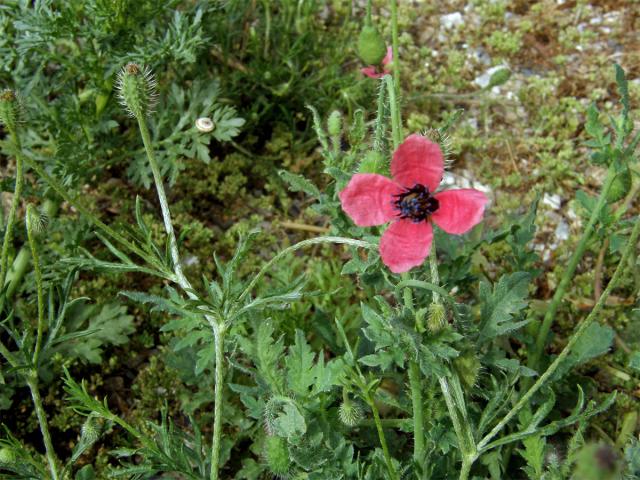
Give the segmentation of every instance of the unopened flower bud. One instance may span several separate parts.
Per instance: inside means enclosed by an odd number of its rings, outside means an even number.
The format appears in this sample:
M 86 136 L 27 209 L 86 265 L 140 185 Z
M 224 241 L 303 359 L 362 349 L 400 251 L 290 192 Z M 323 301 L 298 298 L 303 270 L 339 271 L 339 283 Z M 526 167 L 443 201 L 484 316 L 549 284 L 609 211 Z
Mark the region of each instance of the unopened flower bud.
M 338 111 L 333 111 L 330 115 L 327 121 L 327 128 L 329 135 L 333 137 L 337 137 L 341 136 L 342 132 L 342 114 Z
M 215 126 L 215 125 L 211 118 L 205 117 L 201 117 L 196 120 L 195 124 L 196 128 L 199 132 L 206 133 L 212 132 Z
M 130 116 L 138 118 L 151 114 L 156 103 L 157 99 L 157 84 L 150 68 L 146 67 L 142 67 L 132 62 L 125 65 L 118 74 L 116 85 L 118 96 L 122 105 Z
M 15 451 L 12 448 L 6 447 L 0 449 L 0 465 L 11 465 L 15 464 L 17 459 Z
M 445 326 L 447 322 L 446 317 L 446 311 L 444 307 L 441 303 L 433 303 L 429 306 L 429 310 L 427 320 L 427 327 L 430 333 L 435 334 L 441 331 Z
M 18 125 L 23 119 L 23 108 L 20 100 L 15 91 L 8 89 L 4 89 L 0 94 L 0 122 L 10 131 L 15 131 Z
M 81 429 L 81 437 L 80 441 L 87 445 L 91 445 L 97 441 L 100 435 L 99 431 L 99 427 L 96 422 L 96 418 L 89 416 L 86 420 Z
M 366 65 L 378 65 L 381 63 L 387 52 L 385 41 L 377 29 L 371 25 L 365 25 L 361 31 L 358 40 L 358 55 Z
M 353 427 L 359 423 L 363 416 L 362 408 L 357 404 L 350 401 L 346 401 L 340 404 L 338 413 L 341 422 L 347 426 Z
M 41 234 L 46 230 L 49 220 L 49 218 L 46 213 L 37 211 L 33 205 L 28 205 L 27 208 L 25 221 L 26 220 L 29 229 L 37 234 Z
M 467 351 L 453 360 L 453 365 L 464 387 L 468 390 L 472 389 L 475 385 L 478 379 L 482 367 L 480 361 L 472 351 Z
M 285 440 L 277 436 L 269 436 L 265 439 L 264 448 L 264 455 L 269 469 L 274 475 L 285 476 L 289 473 L 291 465 L 287 444 Z

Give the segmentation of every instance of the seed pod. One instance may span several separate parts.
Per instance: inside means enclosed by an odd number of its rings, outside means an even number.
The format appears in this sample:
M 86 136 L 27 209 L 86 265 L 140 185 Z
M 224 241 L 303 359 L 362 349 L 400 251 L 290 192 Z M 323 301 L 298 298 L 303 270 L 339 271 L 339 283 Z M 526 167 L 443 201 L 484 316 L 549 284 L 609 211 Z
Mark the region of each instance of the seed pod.
M 441 331 L 447 323 L 446 318 L 446 312 L 444 306 L 440 303 L 432 303 L 429 308 L 429 311 L 427 321 L 427 327 L 430 333 L 435 334 Z
M 358 54 L 362 60 L 367 65 L 380 65 L 386 54 L 386 48 L 385 41 L 377 29 L 377 28 L 371 25 L 365 25 L 361 31 L 358 40 Z
M 6 447 L 0 449 L 0 465 L 11 465 L 15 464 L 17 459 L 15 451 L 12 448 Z
M 118 74 L 116 85 L 117 93 L 121 104 L 131 117 L 141 118 L 152 113 L 157 101 L 157 83 L 151 70 L 147 67 L 142 67 L 132 62 L 125 65 Z
M 361 407 L 357 404 L 350 401 L 346 401 L 340 404 L 338 413 L 341 422 L 347 426 L 352 427 L 358 424 L 362 418 L 363 414 Z
M 4 89 L 0 94 L 0 122 L 10 131 L 16 132 L 17 125 L 23 121 L 24 111 L 21 101 L 16 92 L 10 89 Z
M 287 443 L 285 440 L 277 436 L 269 436 L 265 439 L 264 448 L 264 455 L 269 469 L 274 475 L 285 476 L 289 473 L 291 465 Z
M 629 191 L 631 187 L 632 182 L 632 178 L 631 173 L 628 167 L 624 167 L 624 169 L 616 175 L 610 188 L 607 194 L 607 200 L 610 204 L 618 201 L 625 197 Z

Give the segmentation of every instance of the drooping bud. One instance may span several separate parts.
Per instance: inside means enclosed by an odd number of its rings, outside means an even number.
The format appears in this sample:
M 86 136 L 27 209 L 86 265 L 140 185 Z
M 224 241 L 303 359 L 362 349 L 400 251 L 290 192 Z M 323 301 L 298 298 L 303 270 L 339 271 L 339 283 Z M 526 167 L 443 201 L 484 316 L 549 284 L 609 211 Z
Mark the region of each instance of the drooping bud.
M 276 436 L 269 436 L 265 439 L 264 448 L 264 456 L 270 471 L 275 475 L 284 477 L 289 473 L 291 465 L 287 443 L 283 438 Z
M 0 122 L 10 131 L 16 131 L 17 125 L 23 121 L 24 114 L 24 110 L 21 102 L 15 91 L 8 89 L 4 89 L 0 94 Z
M 432 303 L 429 307 L 429 311 L 427 321 L 427 327 L 430 333 L 435 334 L 441 331 L 445 326 L 447 322 L 446 317 L 446 311 L 444 307 L 441 303 Z
M 354 427 L 359 423 L 363 416 L 362 408 L 356 403 L 349 401 L 345 401 L 341 403 L 338 413 L 340 420 L 342 423 L 349 427 Z
M 443 158 L 445 169 L 450 168 L 453 162 L 452 157 L 452 148 L 450 136 L 446 133 L 444 133 L 439 129 L 432 128 L 427 130 L 423 135 L 435 143 L 437 143 L 440 148 L 443 155 Z
M 96 421 L 95 417 L 89 416 L 84 423 L 81 428 L 81 436 L 80 441 L 86 445 L 91 445 L 97 441 L 100 435 L 99 426 Z
M 121 104 L 131 117 L 140 118 L 151 114 L 157 101 L 157 83 L 152 72 L 149 67 L 142 67 L 135 63 L 131 62 L 124 66 L 118 74 L 116 85 L 117 93 Z
M 44 212 L 37 211 L 33 205 L 28 205 L 27 207 L 25 219 L 27 223 L 27 227 L 33 232 L 37 234 L 41 234 L 46 230 L 49 220 L 48 215 Z
M 375 26 L 371 25 L 365 25 L 361 31 L 358 40 L 358 55 L 366 65 L 379 65 L 385 57 L 387 50 L 384 39 Z

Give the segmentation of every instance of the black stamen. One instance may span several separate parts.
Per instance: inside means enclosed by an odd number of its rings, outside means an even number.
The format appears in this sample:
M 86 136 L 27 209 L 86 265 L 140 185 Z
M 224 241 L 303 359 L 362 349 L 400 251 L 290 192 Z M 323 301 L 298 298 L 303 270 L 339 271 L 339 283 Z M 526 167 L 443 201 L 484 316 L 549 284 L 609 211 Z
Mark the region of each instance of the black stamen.
M 428 188 L 421 184 L 415 184 L 412 188 L 408 188 L 403 192 L 393 196 L 398 199 L 393 201 L 393 205 L 399 210 L 399 215 L 401 219 L 411 219 L 415 224 L 425 220 L 439 208 L 439 203 L 437 199 L 431 195 Z

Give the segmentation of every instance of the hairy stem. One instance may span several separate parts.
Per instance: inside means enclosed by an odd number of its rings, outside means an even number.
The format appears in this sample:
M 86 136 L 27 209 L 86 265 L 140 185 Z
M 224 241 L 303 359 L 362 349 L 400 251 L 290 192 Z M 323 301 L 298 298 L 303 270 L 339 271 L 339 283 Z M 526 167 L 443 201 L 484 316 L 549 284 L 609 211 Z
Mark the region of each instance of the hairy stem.
M 398 103 L 397 98 L 395 85 L 393 79 L 390 75 L 386 75 L 384 78 L 387 87 L 387 91 L 389 98 L 390 114 L 392 126 L 392 137 L 394 149 L 397 149 L 402 141 L 402 128 Z
M 222 429 L 222 410 L 224 379 L 224 337 L 225 333 L 223 329 L 214 329 L 215 355 L 215 372 L 214 413 L 214 425 L 212 443 L 210 480 L 218 480 L 219 470 L 220 445 Z
M 19 138 L 15 130 L 10 129 L 10 137 L 16 150 L 16 177 L 13 197 L 7 219 L 0 260 L 0 289 L 4 288 L 7 272 L 9 248 L 13 238 L 13 228 L 15 221 L 16 215 L 22 192 L 24 179 L 23 178 L 23 156 L 21 150 L 21 146 Z
M 409 383 L 411 392 L 414 433 L 414 448 L 413 457 L 416 464 L 421 464 L 426 461 L 426 456 L 424 438 L 425 438 L 424 431 L 423 404 L 422 382 L 420 369 L 416 361 L 410 359 L 408 369 Z
M 400 70 L 399 47 L 398 17 L 398 11 L 397 0 L 391 0 L 391 11 L 392 33 L 392 42 L 393 64 L 393 75 L 397 97 L 399 97 L 400 87 Z M 399 104 L 398 106 L 398 111 L 400 112 Z M 397 114 L 400 119 L 399 113 Z
M 374 417 L 374 421 L 385 460 L 390 477 L 393 480 L 401 480 L 396 470 L 391 457 L 389 451 L 378 410 L 372 397 L 369 392 L 366 392 L 366 401 L 372 411 Z
M 489 443 L 518 413 L 522 408 L 529 404 L 531 398 L 549 379 L 555 372 L 590 325 L 599 315 L 612 291 L 617 285 L 630 258 L 636 247 L 640 233 L 640 221 L 637 221 L 634 226 L 626 245 L 621 258 L 611 279 L 595 306 L 586 318 L 579 325 L 565 347 L 548 368 L 538 379 L 533 385 L 519 400 L 498 424 L 479 442 L 478 448 L 481 452 Z
M 169 239 L 169 247 L 177 282 L 184 290 L 190 290 L 191 286 L 183 272 L 176 239 L 166 194 L 164 189 L 162 176 L 152 147 L 149 131 L 145 119 L 141 116 L 137 117 L 139 127 L 147 157 L 153 174 L 155 186 L 160 204 L 165 230 Z
M 12 267 L 8 269 L 7 276 L 7 281 L 8 285 L 6 295 L 7 298 L 12 298 L 23 279 L 31 260 L 31 254 L 29 246 L 23 245 L 14 260 Z M 54 217 L 59 207 L 59 203 L 50 199 L 46 199 L 42 207 L 42 213 L 48 218 Z
M 42 339 L 45 323 L 44 296 L 42 274 L 40 267 L 39 256 L 37 248 L 33 222 L 33 218 L 36 214 L 32 205 L 28 205 L 25 218 L 28 242 L 30 247 L 36 283 L 37 303 L 37 313 L 38 317 L 37 328 L 36 342 L 33 354 L 32 360 L 34 368 L 37 369 L 39 355 L 42 343 Z
M 52 477 L 53 480 L 58 480 L 57 461 L 56 455 L 52 443 L 50 433 L 49 433 L 47 420 L 38 388 L 37 374 L 34 370 L 28 374 L 27 383 L 30 390 L 38 419 L 40 429 L 43 439 L 45 447 L 46 455 Z
M 593 234 L 603 209 L 607 202 L 606 197 L 615 177 L 615 166 L 610 166 L 598 200 L 587 225 L 565 270 L 543 319 L 542 324 L 538 330 L 535 347 L 530 358 L 529 366 L 534 369 L 538 369 L 542 354 L 544 350 L 551 327 L 560 304 L 571 281 L 573 280 L 575 271 L 586 250 L 587 245 Z

